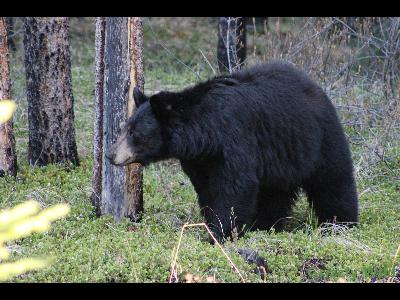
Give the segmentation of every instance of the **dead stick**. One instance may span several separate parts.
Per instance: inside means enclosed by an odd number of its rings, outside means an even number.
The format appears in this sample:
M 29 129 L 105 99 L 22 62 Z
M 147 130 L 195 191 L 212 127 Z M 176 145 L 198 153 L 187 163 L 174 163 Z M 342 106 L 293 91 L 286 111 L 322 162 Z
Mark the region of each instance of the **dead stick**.
M 171 266 L 171 272 L 169 280 L 169 284 L 170 282 L 171 284 L 173 275 L 177 273 L 175 269 L 176 267 L 176 263 L 183 235 L 184 229 L 188 227 L 197 227 L 201 226 L 205 227 L 207 231 L 213 240 L 218 246 L 226 257 L 234 269 L 239 275 L 243 283 L 245 281 L 244 277 L 241 274 L 239 270 L 227 254 L 221 245 L 216 239 L 207 225 L 207 224 L 203 223 L 189 224 L 185 223 L 182 227 L 177 247 Z M 177 275 L 175 275 L 175 278 L 177 278 Z

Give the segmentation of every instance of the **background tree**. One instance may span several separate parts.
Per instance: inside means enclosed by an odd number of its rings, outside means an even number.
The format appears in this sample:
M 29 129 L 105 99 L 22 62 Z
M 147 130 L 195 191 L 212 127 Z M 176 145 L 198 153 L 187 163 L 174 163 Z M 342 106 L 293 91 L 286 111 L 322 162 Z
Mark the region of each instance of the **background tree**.
M 16 177 L 17 169 L 17 158 L 15 150 L 15 138 L 13 132 L 13 124 L 12 119 L 3 123 L 0 122 L 0 176 L 3 176 L 6 172 Z M 11 99 L 11 86 L 10 75 L 9 58 L 7 38 L 6 21 L 4 17 L 0 17 L 0 101 Z
M 245 19 L 241 17 L 220 17 L 218 24 L 218 41 L 217 56 L 219 71 L 224 72 L 228 71 L 230 73 L 238 69 L 240 69 L 243 63 L 246 58 L 246 34 Z
M 68 18 L 60 17 L 27 17 L 24 21 L 24 39 L 28 110 L 29 132 L 28 159 L 31 165 L 46 165 L 50 163 L 65 162 L 69 161 L 78 164 L 78 157 L 75 136 L 72 86 L 71 85 L 71 65 L 69 43 L 69 29 Z
M 121 122 L 125 121 L 136 110 L 133 98 L 133 89 L 136 85 L 143 91 L 144 86 L 142 52 L 143 47 L 142 26 L 142 18 L 133 18 L 115 17 L 113 18 L 98 18 L 96 28 L 96 87 L 95 91 L 96 115 L 94 142 L 93 193 L 92 200 L 98 215 L 105 214 L 111 214 L 117 221 L 123 217 L 129 217 L 133 220 L 138 220 L 143 209 L 142 178 L 142 166 L 138 164 L 132 164 L 124 168 L 111 165 L 109 161 L 104 159 L 105 153 L 118 136 Z

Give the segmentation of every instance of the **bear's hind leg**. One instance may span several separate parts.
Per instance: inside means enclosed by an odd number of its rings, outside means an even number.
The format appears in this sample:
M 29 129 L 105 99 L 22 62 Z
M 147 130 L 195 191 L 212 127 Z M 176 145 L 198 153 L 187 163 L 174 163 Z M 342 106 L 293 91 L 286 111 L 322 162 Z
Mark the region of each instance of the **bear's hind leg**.
M 329 222 L 340 223 L 351 226 L 358 222 L 358 202 L 356 189 L 354 180 L 352 175 L 343 176 L 343 174 L 337 174 L 325 172 L 321 172 L 321 174 L 314 176 L 304 185 L 304 189 L 307 195 L 309 201 L 315 211 L 320 223 Z

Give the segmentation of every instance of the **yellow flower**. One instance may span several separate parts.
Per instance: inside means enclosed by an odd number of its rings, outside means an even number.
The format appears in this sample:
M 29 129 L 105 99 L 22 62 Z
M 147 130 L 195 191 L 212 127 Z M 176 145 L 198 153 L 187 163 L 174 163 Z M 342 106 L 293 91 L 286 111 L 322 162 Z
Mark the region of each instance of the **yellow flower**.
M 13 223 L 26 218 L 35 214 L 40 210 L 40 204 L 37 202 L 33 200 L 29 200 L 11 209 L 0 212 L 0 232 L 5 229 L 11 227 Z
M 53 206 L 46 209 L 39 214 L 38 217 L 42 218 L 50 222 L 63 217 L 67 215 L 70 211 L 70 209 L 69 205 L 65 204 L 57 204 Z
M 12 209 L 0 213 L 0 242 L 10 240 L 15 240 L 27 236 L 33 232 L 43 232 L 49 230 L 51 222 L 65 216 L 69 213 L 70 209 L 67 204 L 58 204 L 48 208 L 37 214 L 40 208 L 40 204 L 38 202 L 31 200 L 19 205 Z
M 4 245 L 5 242 L 15 240 L 29 235 L 34 232 L 43 232 L 50 229 L 51 222 L 67 215 L 70 211 L 69 205 L 65 204 L 58 204 L 39 212 L 40 208 L 40 204 L 36 201 L 30 200 L 11 209 L 8 209 L 0 212 L 0 282 L 7 280 L 12 277 L 26 272 L 31 270 L 35 270 L 46 266 L 51 263 L 49 259 L 25 259 L 15 262 L 2 262 L 10 257 L 10 252 Z
M 9 259 L 8 258 L 10 254 L 8 250 L 6 250 L 8 249 L 0 245 L 0 261 L 5 259 Z
M 7 263 L 0 264 L 0 281 L 4 281 L 14 276 L 16 276 L 24 273 L 28 271 L 35 270 L 46 267 L 49 263 L 49 261 L 44 259 L 38 259 L 26 258 L 28 259 L 23 259 L 15 262 Z
M 5 122 L 12 118 L 12 116 L 16 109 L 16 105 L 13 101 L 9 100 L 0 100 L 0 124 Z

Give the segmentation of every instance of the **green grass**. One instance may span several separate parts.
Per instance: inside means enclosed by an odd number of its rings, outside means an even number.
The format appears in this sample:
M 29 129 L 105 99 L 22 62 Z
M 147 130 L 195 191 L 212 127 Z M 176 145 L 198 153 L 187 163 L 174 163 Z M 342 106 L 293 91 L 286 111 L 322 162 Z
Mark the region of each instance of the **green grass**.
M 66 219 L 56 222 L 48 233 L 36 234 L 17 243 L 13 258 L 48 254 L 55 257 L 55 263 L 50 267 L 18 277 L 15 281 L 66 282 L 113 282 L 166 282 L 170 271 L 173 251 L 177 244 L 181 226 L 186 222 L 201 222 L 195 191 L 177 164 L 160 163 L 146 168 L 144 175 L 144 191 L 145 215 L 140 224 L 132 224 L 127 219 L 117 224 L 108 216 L 97 218 L 89 201 L 90 193 L 91 159 L 82 159 L 81 165 L 74 169 L 54 165 L 43 168 L 32 168 L 22 161 L 18 182 L 10 178 L 0 181 L 1 207 L 8 207 L 32 198 L 38 200 L 45 206 L 61 202 L 71 204 L 72 212 Z M 393 275 L 392 261 L 399 242 L 400 223 L 397 215 L 400 209 L 399 196 L 400 183 L 380 180 L 359 185 L 359 190 L 373 186 L 372 190 L 363 194 L 360 200 L 361 209 L 360 226 L 337 235 L 321 236 L 321 229 L 315 226 L 309 216 L 309 210 L 304 199 L 296 206 L 292 228 L 282 232 L 250 232 L 236 242 L 228 242 L 223 246 L 248 281 L 261 282 L 260 278 L 252 272 L 252 268 L 236 252 L 241 248 L 257 250 L 267 261 L 270 272 L 266 280 L 272 282 L 291 282 L 333 280 L 342 277 L 349 281 L 368 281 L 372 278 L 385 278 Z M 203 229 L 193 228 L 185 233 L 178 260 L 179 270 L 204 276 L 213 275 L 221 282 L 234 282 L 239 280 L 218 248 L 209 244 Z M 314 257 L 325 262 L 325 270 L 310 270 L 306 279 L 300 271 L 304 263 Z
M 69 203 L 73 211 L 63 220 L 56 221 L 49 232 L 42 234 L 35 234 L 9 245 L 13 252 L 12 259 L 33 256 L 51 255 L 55 260 L 54 264 L 42 270 L 25 274 L 11 280 L 18 282 L 167 282 L 170 273 L 173 251 L 177 245 L 181 227 L 185 223 L 202 222 L 194 189 L 176 161 L 169 161 L 151 165 L 144 170 L 144 215 L 141 223 L 132 223 L 126 219 L 116 224 L 110 216 L 96 217 L 90 201 L 91 189 L 93 117 L 93 86 L 94 78 L 93 19 L 78 22 L 75 18 L 71 23 L 72 40 L 73 86 L 74 90 L 77 140 L 81 164 L 77 167 L 54 165 L 33 168 L 26 162 L 27 140 L 27 114 L 21 51 L 12 55 L 13 93 L 19 105 L 15 118 L 15 130 L 20 171 L 16 181 L 9 177 L 0 179 L 0 209 L 14 206 L 29 199 L 35 199 L 45 207 L 60 202 Z M 225 243 L 223 247 L 248 282 L 264 282 L 253 272 L 254 266 L 247 263 L 237 253 L 238 249 L 253 249 L 266 259 L 268 266 L 267 282 L 291 282 L 336 281 L 339 277 L 351 282 L 369 282 L 376 279 L 383 280 L 394 274 L 393 261 L 396 250 L 400 243 L 400 146 L 393 140 L 385 161 L 374 160 L 367 168 L 361 162 L 366 150 L 358 144 L 352 144 L 354 164 L 362 166 L 357 175 L 357 183 L 360 196 L 360 226 L 335 234 L 322 234 L 323 230 L 316 225 L 315 219 L 304 198 L 299 201 L 286 230 L 282 232 L 248 232 L 239 241 Z M 174 55 L 205 77 L 213 73 L 196 50 L 202 47 L 206 53 L 214 45 L 212 37 L 207 44 L 203 33 L 214 29 L 205 18 L 188 25 L 186 20 L 180 23 L 175 20 L 155 19 L 145 19 L 145 44 L 149 51 L 145 61 L 146 90 L 178 89 L 196 82 L 196 76 L 184 66 L 168 55 L 163 48 L 152 47 L 156 44 L 146 22 L 152 22 L 153 30 Z M 202 228 L 192 228 L 185 232 L 178 258 L 178 271 L 181 277 L 187 272 L 199 275 L 204 279 L 209 275 L 214 275 L 219 282 L 240 282 L 240 278 L 231 267 L 219 248 L 208 243 L 209 237 Z M 183 24 L 200 29 L 191 34 L 184 30 Z M 355 135 L 352 128 L 345 127 L 350 139 Z M 320 268 L 311 266 L 313 259 L 321 262 Z M 394 266 L 400 265 L 399 257 Z

